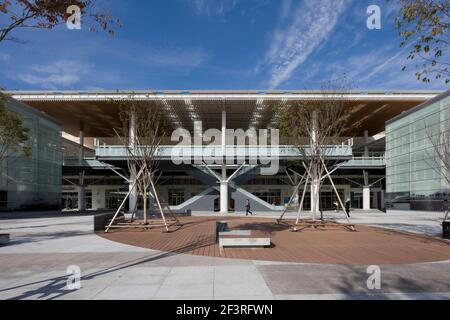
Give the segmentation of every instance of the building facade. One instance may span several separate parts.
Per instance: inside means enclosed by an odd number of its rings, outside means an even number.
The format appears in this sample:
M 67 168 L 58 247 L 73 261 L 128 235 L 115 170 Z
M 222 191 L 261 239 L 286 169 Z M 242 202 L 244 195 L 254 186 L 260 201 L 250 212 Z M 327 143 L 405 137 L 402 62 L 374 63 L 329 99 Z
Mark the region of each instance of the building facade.
M 443 164 L 437 157 L 434 143 L 438 141 L 442 135 L 448 134 L 450 130 L 450 91 L 447 92 L 398 116 L 388 121 L 386 125 L 386 156 L 387 204 L 390 209 L 436 211 L 442 210 L 443 201 L 446 199 L 450 200 L 450 186 L 445 176 L 449 177 L 450 173 L 445 171 Z
M 62 131 L 78 138 L 79 145 L 62 140 L 62 162 L 53 164 L 62 168 L 62 175 L 50 190 L 58 192 L 64 210 L 110 210 L 118 208 L 134 181 L 128 169 L 128 156 L 123 142 L 116 138 L 115 128 L 121 127 L 118 102 L 135 100 L 163 109 L 166 123 L 174 130 L 182 128 L 194 135 L 194 123 L 201 121 L 204 131 L 214 128 L 225 130 L 267 129 L 271 127 L 275 107 L 279 105 L 293 105 L 304 99 L 329 99 L 327 95 L 317 91 L 268 92 L 246 91 L 205 91 L 117 92 L 11 92 L 14 98 L 57 119 L 62 124 Z M 434 184 L 420 186 L 420 177 L 427 177 L 432 171 L 422 171 L 410 160 L 419 153 L 419 139 L 425 149 L 427 143 L 419 138 L 419 126 L 414 119 L 430 118 L 429 123 L 434 125 L 433 114 L 439 113 L 441 128 L 446 126 L 442 119 L 448 119 L 448 93 L 437 97 L 442 92 L 407 92 L 347 92 L 343 97 L 352 111 L 346 131 L 345 144 L 329 146 L 335 165 L 331 175 L 341 199 L 350 200 L 352 208 L 365 210 L 388 209 L 437 210 L 442 197 L 436 199 L 436 205 L 411 205 L 411 194 L 417 199 L 424 196 L 431 198 L 446 191 L 441 179 L 431 178 Z M 195 150 L 200 150 L 200 155 L 204 155 L 205 145 L 193 149 L 192 164 L 176 165 L 169 156 L 177 143 L 170 140 L 170 134 L 163 141 L 159 155 L 160 173 L 157 180 L 157 188 L 161 199 L 175 212 L 191 211 L 224 213 L 245 211 L 245 201 L 249 199 L 255 212 L 281 212 L 292 197 L 292 206 L 297 206 L 303 194 L 302 187 L 294 194 L 295 186 L 305 172 L 298 163 L 299 154 L 293 154 L 291 145 L 277 145 L 275 153 L 279 166 L 278 171 L 270 175 L 261 174 L 261 164 L 250 165 L 248 155 L 254 151 L 248 146 L 222 144 L 218 147 L 236 154 L 244 147 L 246 166 L 236 163 L 223 165 L 196 163 Z M 330 182 L 324 179 L 318 204 L 324 210 L 331 210 L 337 198 Z M 125 205 L 130 209 L 143 200 L 133 190 Z M 304 207 L 307 211 L 312 203 L 310 185 L 305 190 Z M 415 109 L 425 110 L 421 104 L 429 105 L 431 111 L 420 111 Z M 90 146 L 81 148 L 80 144 L 86 146 L 86 138 L 93 142 Z M 417 143 L 414 147 L 407 145 L 405 141 Z M 415 116 L 411 109 L 419 113 Z
M 9 99 L 7 105 L 7 109 L 23 117 L 25 126 L 29 129 L 29 138 L 27 144 L 31 149 L 31 155 L 27 157 L 18 152 L 9 155 L 2 167 L 0 178 L 0 210 L 28 210 L 51 209 L 60 209 L 61 200 L 62 163 L 61 142 L 61 126 L 57 121 L 37 110 L 13 99 Z

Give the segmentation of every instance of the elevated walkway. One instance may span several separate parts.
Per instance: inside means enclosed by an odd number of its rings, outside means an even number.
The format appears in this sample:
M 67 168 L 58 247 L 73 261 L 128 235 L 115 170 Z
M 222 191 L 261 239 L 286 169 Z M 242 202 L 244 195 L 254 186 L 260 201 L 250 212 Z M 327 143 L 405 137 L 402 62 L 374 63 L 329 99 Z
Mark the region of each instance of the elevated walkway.
M 225 154 L 232 157 L 236 160 L 241 160 L 258 159 L 262 157 L 277 158 L 285 160 L 292 159 L 299 159 L 302 155 L 295 146 L 285 145 L 278 146 L 225 146 Z M 211 155 L 218 155 L 222 153 L 222 146 L 192 146 L 164 145 L 159 147 L 156 153 L 156 158 L 161 161 L 174 159 L 180 157 L 191 159 L 193 163 L 195 159 L 203 159 L 204 161 L 215 160 Z M 126 160 L 129 156 L 126 146 L 110 145 L 97 145 L 95 151 L 96 158 L 100 160 Z M 322 153 L 325 154 L 327 159 L 348 160 L 352 158 L 352 146 L 343 144 L 345 145 L 336 145 L 324 146 Z M 136 155 L 142 154 L 141 150 L 146 147 L 138 147 L 136 151 Z M 309 154 L 308 147 L 306 153 Z
M 384 169 L 386 166 L 386 161 L 384 156 L 379 156 L 381 157 L 354 157 L 351 159 L 345 162 L 340 165 L 339 169 Z

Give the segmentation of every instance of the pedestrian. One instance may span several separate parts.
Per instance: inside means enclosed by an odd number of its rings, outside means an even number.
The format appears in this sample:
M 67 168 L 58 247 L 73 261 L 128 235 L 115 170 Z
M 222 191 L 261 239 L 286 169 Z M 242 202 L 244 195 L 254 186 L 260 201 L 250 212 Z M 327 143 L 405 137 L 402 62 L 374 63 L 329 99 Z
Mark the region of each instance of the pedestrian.
M 338 212 L 339 206 L 337 201 L 334 201 L 333 203 L 333 207 L 336 213 Z
M 248 216 L 249 212 L 252 216 L 253 214 L 254 213 L 250 210 L 251 206 L 250 208 L 250 203 L 249 199 L 246 199 L 246 205 L 245 203 L 246 212 L 246 216 Z
M 350 200 L 348 197 L 345 203 L 345 210 L 348 217 L 350 218 Z
M 443 206 L 444 216 L 445 214 L 444 219 L 444 223 L 449 218 L 450 214 L 450 207 L 448 203 L 448 199 L 445 199 L 443 202 Z

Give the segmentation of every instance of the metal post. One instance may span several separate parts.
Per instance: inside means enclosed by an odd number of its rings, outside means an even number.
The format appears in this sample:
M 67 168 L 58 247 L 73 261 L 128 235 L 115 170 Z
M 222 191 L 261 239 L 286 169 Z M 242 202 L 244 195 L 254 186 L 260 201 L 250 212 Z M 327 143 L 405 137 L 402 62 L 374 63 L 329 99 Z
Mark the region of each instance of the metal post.
M 227 110 L 223 109 L 222 114 L 222 142 L 221 140 L 222 146 L 222 154 L 223 162 L 221 170 L 222 172 L 220 184 L 220 214 L 228 214 L 228 189 L 227 172 L 225 160 L 226 152 L 226 111 Z

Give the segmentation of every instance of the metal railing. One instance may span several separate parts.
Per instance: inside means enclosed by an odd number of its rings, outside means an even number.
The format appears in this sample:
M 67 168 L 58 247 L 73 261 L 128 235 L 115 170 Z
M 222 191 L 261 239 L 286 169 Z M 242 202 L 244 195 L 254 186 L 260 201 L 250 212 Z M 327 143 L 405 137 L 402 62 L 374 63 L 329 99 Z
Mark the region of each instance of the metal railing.
M 166 145 L 158 147 L 155 156 L 162 159 L 170 159 L 175 156 L 179 155 L 184 157 L 188 157 L 197 158 L 195 157 L 210 158 L 220 156 L 224 153 L 226 157 L 244 158 L 255 157 L 263 158 L 266 157 L 297 158 L 302 155 L 298 148 L 294 146 L 283 145 L 277 146 L 225 146 L 223 150 L 221 146 L 169 146 Z M 95 148 L 95 153 L 97 157 L 125 158 L 129 156 L 129 151 L 127 147 L 121 146 L 100 145 Z M 348 145 L 331 145 L 323 147 L 321 151 L 326 157 L 352 157 L 352 148 Z M 134 155 L 138 156 L 144 154 L 146 147 L 137 147 L 134 151 Z M 310 148 L 305 148 L 306 155 L 311 154 Z
M 386 160 L 384 154 L 381 156 L 357 157 L 354 157 L 348 161 L 343 164 L 342 163 L 342 167 L 385 167 L 386 165 Z

